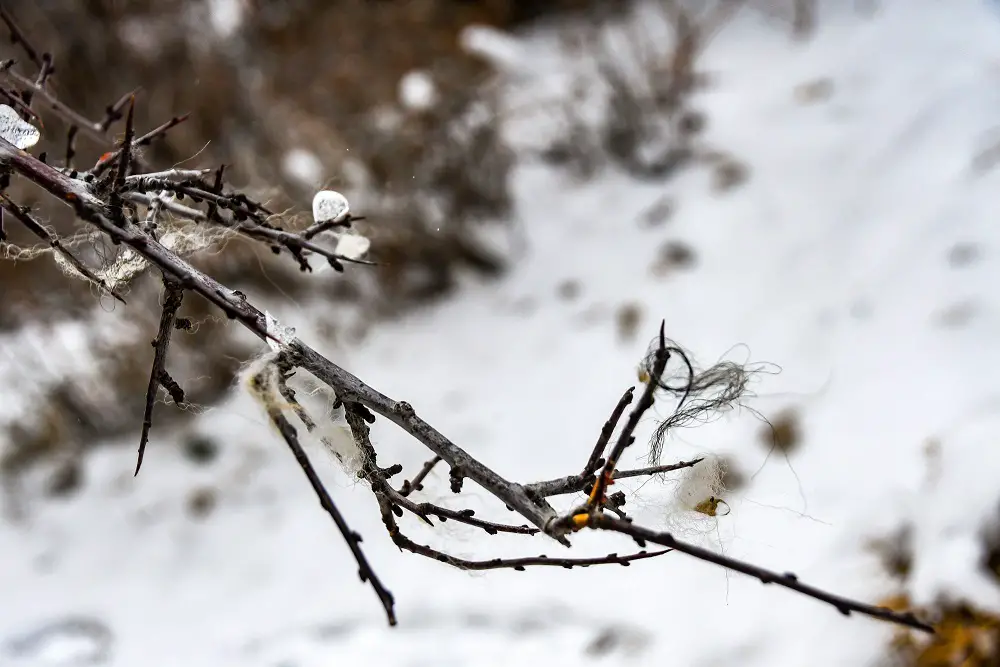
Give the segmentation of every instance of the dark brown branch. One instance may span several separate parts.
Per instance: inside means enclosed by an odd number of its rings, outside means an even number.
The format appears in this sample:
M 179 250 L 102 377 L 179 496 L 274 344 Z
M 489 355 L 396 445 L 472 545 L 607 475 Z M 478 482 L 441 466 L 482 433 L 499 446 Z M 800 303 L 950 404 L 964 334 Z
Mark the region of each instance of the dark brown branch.
M 671 464 L 660 465 L 622 471 L 616 470 L 613 475 L 614 480 L 642 476 L 650 476 L 692 467 L 701 462 L 704 458 L 698 458 L 692 460 Z
M 140 147 L 148 145 L 154 140 L 165 136 L 168 131 L 180 124 L 184 122 L 189 118 L 189 114 L 182 114 L 184 115 L 174 117 L 157 127 L 136 139 L 132 142 L 131 146 L 133 150 Z M 90 173 L 95 176 L 99 176 L 114 163 L 121 150 L 116 148 L 102 156 L 91 170 Z
M 134 101 L 135 95 L 140 91 L 136 90 L 124 95 L 112 105 L 107 107 L 105 116 L 98 125 L 105 134 L 113 123 L 121 119 L 123 110 L 128 103 L 134 105 Z
M 607 486 L 613 479 L 613 473 L 623 452 L 634 440 L 633 434 L 641 418 L 654 402 L 654 393 L 665 370 L 669 355 L 666 344 L 665 331 L 665 323 L 661 322 L 659 333 L 659 342 L 648 381 L 638 403 L 632 411 L 614 447 L 608 456 L 602 471 L 598 478 L 588 501 L 588 507 L 593 508 L 597 507 L 603 500 Z
M 549 497 L 580 492 L 589 492 L 593 487 L 596 481 L 594 474 L 586 476 L 578 474 L 526 485 L 526 489 L 543 497 Z M 699 458 L 693 460 L 671 464 L 627 470 L 615 470 L 612 476 L 612 480 L 659 474 L 692 467 L 704 459 Z
M 72 169 L 72 161 L 76 154 L 75 140 L 79 131 L 79 127 L 75 125 L 71 125 L 67 131 L 65 161 L 65 169 Z
M 296 429 L 284 416 L 276 405 L 268 405 L 267 410 L 269 418 L 293 453 L 297 462 L 308 479 L 324 510 L 330 515 L 350 549 L 359 567 L 359 575 L 362 582 L 370 583 L 385 611 L 390 626 L 397 625 L 394 609 L 394 599 L 391 593 L 382 583 L 372 568 L 360 546 L 362 539 L 361 535 L 351 529 L 342 515 L 313 467 L 299 441 Z M 268 369 L 253 377 L 250 381 L 258 393 L 267 394 L 273 390 L 267 378 Z
M 603 426 L 596 444 L 581 474 L 581 477 L 588 478 L 596 472 L 600 466 L 601 457 L 624 411 L 633 399 L 634 387 L 629 387 L 621 398 L 609 418 Z
M 132 147 L 132 142 L 134 138 L 134 96 L 129 98 L 129 106 L 126 121 L 125 133 L 119 149 L 118 167 L 115 174 L 114 187 L 114 191 L 120 195 L 124 192 L 125 188 L 126 179 L 131 161 Z
M 624 556 L 613 553 L 603 557 L 587 558 L 550 558 L 546 556 L 527 557 L 508 559 L 471 560 L 455 557 L 434 548 L 414 542 L 400 531 L 391 510 L 391 502 L 383 495 L 379 494 L 378 499 L 383 520 L 393 542 L 399 548 L 446 564 L 463 570 L 476 571 L 503 569 L 511 569 L 522 572 L 526 567 L 537 566 L 560 567 L 567 569 L 597 565 L 615 564 L 627 566 L 633 561 L 656 557 L 669 553 L 670 549 L 648 552 L 644 551 Z
M 642 548 L 647 542 L 664 546 L 725 568 L 751 576 L 766 584 L 772 583 L 834 606 L 841 613 L 848 616 L 853 612 L 888 621 L 932 634 L 933 628 L 915 617 L 912 613 L 901 613 L 882 607 L 862 603 L 832 594 L 812 586 L 801 583 L 793 573 L 780 574 L 676 539 L 670 533 L 658 532 L 638 526 L 630 521 L 625 521 L 602 514 L 595 514 L 590 517 L 590 525 L 595 528 L 630 535 Z
M 405 480 L 399 491 L 400 495 L 405 497 L 409 495 L 414 491 L 420 491 L 423 487 L 422 482 L 437 464 L 441 461 L 441 457 L 436 456 L 426 462 L 416 476 L 411 480 Z
M 96 274 L 64 246 L 57 236 L 48 231 L 42 224 L 33 218 L 28 210 L 17 205 L 4 194 L 0 193 L 0 206 L 10 213 L 34 235 L 49 244 L 52 249 L 59 254 L 77 271 L 89 281 L 98 286 L 123 304 L 127 303 L 122 295 Z M 4 238 L 0 234 L 0 239 Z
M 142 464 L 145 450 L 152 425 L 152 414 L 158 388 L 162 385 L 169 391 L 174 382 L 166 375 L 165 362 L 176 315 L 182 303 L 184 292 L 176 280 L 164 276 L 164 299 L 157 337 L 152 342 L 155 352 L 145 398 L 145 406 L 134 476 L 137 476 Z M 182 393 L 178 396 L 179 386 L 172 393 L 175 402 L 184 402 Z M 182 401 L 175 401 L 179 397 Z

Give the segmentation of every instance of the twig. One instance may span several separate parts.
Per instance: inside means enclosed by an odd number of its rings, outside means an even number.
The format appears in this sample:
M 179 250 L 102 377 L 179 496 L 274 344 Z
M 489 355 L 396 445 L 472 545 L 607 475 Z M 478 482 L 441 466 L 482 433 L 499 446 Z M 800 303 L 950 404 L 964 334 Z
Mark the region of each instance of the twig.
M 621 398 L 609 418 L 603 426 L 596 444 L 580 476 L 586 478 L 594 474 L 600 466 L 601 457 L 613 432 L 626 408 L 633 400 L 634 387 L 629 387 Z
M 164 202 L 163 206 L 168 210 L 196 221 L 209 221 L 257 240 L 278 244 L 297 253 L 308 251 L 323 257 L 328 261 L 333 269 L 339 272 L 343 271 L 343 262 L 368 265 L 373 265 L 370 261 L 338 255 L 333 251 L 303 239 L 300 235 L 273 228 L 251 220 L 228 219 L 217 213 L 212 219 L 206 212 L 173 201 Z M 150 178 L 140 175 L 136 180 L 126 183 L 127 192 L 125 198 L 144 203 L 150 200 L 144 190 L 159 189 L 163 191 L 170 191 L 207 200 L 211 205 L 232 208 L 233 202 L 230 198 L 205 191 L 196 190 L 164 178 Z
M 155 352 L 146 393 L 144 413 L 134 476 L 138 475 L 143 459 L 152 423 L 153 408 L 158 388 L 164 386 L 176 387 L 176 383 L 166 374 L 165 363 L 174 323 L 183 299 L 183 290 L 175 280 L 165 275 L 163 280 L 164 288 L 164 299 L 157 337 L 152 342 Z M 181 404 L 184 400 L 183 393 L 178 394 L 174 391 L 173 396 L 175 403 Z
M 98 125 L 102 133 L 106 133 L 112 124 L 122 118 L 122 112 L 126 104 L 134 104 L 135 95 L 139 92 L 138 89 L 124 95 L 112 105 L 107 107 L 105 117 Z
M 117 169 L 114 175 L 114 179 L 110 197 L 112 213 L 118 218 L 122 218 L 122 196 L 125 190 L 126 180 L 131 162 L 131 146 L 134 135 L 134 97 L 131 97 L 126 120 L 125 134 L 121 144 Z
M 405 497 L 409 495 L 414 491 L 418 491 L 423 488 L 422 483 L 423 481 L 441 459 L 438 455 L 426 462 L 416 476 L 411 480 L 405 480 L 398 493 Z
M 293 453 L 297 462 L 305 474 L 325 511 L 330 515 L 350 549 L 358 565 L 361 581 L 370 584 L 378 597 L 385 611 L 390 626 L 395 626 L 397 622 L 394 610 L 394 600 L 392 594 L 382 583 L 369 563 L 360 546 L 362 539 L 361 535 L 351 529 L 329 494 L 308 458 L 298 439 L 296 429 L 284 416 L 277 406 L 269 405 L 267 410 L 269 418 Z M 266 370 L 251 378 L 251 382 L 260 393 L 270 393 Z
M 602 514 L 595 514 L 590 517 L 591 527 L 629 535 L 642 547 L 648 542 L 667 547 L 705 561 L 719 565 L 729 570 L 739 572 L 756 578 L 765 584 L 776 584 L 833 606 L 842 614 L 849 615 L 853 612 L 888 621 L 932 634 L 934 629 L 908 612 L 902 613 L 885 608 L 866 604 L 835 595 L 809 585 L 801 583 L 793 573 L 780 574 L 676 539 L 670 533 L 653 531 L 636 525 L 630 521 L 625 521 Z
M 660 465 L 622 471 L 616 470 L 613 474 L 612 478 L 613 480 L 642 476 L 650 476 L 692 467 L 705 459 L 698 458 L 692 460 L 671 464 Z
M 528 491 L 544 497 L 549 497 L 579 492 L 586 492 L 593 488 L 596 480 L 593 474 L 585 476 L 579 474 L 530 484 L 524 486 Z M 665 473 L 694 466 L 704 459 L 699 458 L 693 460 L 676 463 L 629 470 L 615 470 L 612 476 L 612 480 Z
M 614 447 L 608 456 L 602 471 L 598 477 L 588 501 L 588 507 L 592 510 L 598 506 L 604 498 L 606 487 L 612 482 L 614 471 L 623 452 L 634 440 L 633 434 L 642 416 L 654 404 L 654 393 L 659 384 L 669 358 L 665 335 L 665 322 L 661 322 L 659 333 L 659 342 L 647 383 L 638 403 L 632 411 Z
M 70 125 L 67 131 L 65 159 L 65 169 L 72 169 L 72 161 L 76 154 L 75 141 L 77 135 L 79 131 L 79 127 L 76 125 Z
M 134 140 L 131 145 L 133 149 L 148 145 L 154 140 L 163 136 L 172 128 L 184 122 L 189 118 L 189 114 L 182 114 L 184 115 L 174 117 L 157 127 Z M 104 154 L 90 171 L 90 175 L 99 176 L 108 168 L 112 165 L 119 154 L 120 149 L 116 149 Z
M 429 546 L 416 543 L 400 531 L 393 515 L 390 501 L 383 495 L 379 494 L 378 499 L 383 521 L 394 544 L 401 549 L 438 561 L 463 570 L 476 571 L 503 569 L 511 569 L 521 571 L 530 566 L 539 566 L 560 567 L 568 569 L 596 565 L 615 564 L 627 566 L 633 561 L 656 557 L 669 553 L 670 549 L 648 552 L 644 551 L 624 556 L 613 553 L 603 557 L 587 558 L 550 558 L 546 556 L 527 557 L 507 559 L 471 560 L 459 558 L 445 553 Z
M 65 120 L 68 124 L 77 126 L 86 134 L 96 141 L 103 143 L 107 143 L 107 138 L 99 123 L 89 120 L 58 99 L 46 88 L 39 85 L 34 81 L 12 70 L 9 64 L 5 67 L 0 67 L 0 73 L 29 90 L 35 95 L 42 98 L 54 112 Z
M 0 193 L 0 206 L 10 213 L 34 235 L 49 244 L 52 249 L 60 255 L 79 273 L 90 282 L 98 286 L 121 303 L 126 304 L 124 297 L 104 280 L 98 276 L 67 248 L 63 246 L 59 238 L 48 230 L 31 216 L 28 210 L 17 205 L 4 194 Z M 0 224 L 0 241 L 4 238 L 2 231 L 2 224 Z

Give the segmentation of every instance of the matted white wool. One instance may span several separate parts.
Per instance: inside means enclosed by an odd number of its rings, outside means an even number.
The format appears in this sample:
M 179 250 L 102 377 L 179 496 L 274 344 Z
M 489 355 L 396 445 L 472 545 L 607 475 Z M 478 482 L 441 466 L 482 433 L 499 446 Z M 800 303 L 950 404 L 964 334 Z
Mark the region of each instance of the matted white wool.
M 718 518 L 727 515 L 730 508 L 723 498 L 727 491 L 723 482 L 726 472 L 726 464 L 724 459 L 715 454 L 707 453 L 700 456 L 704 459 L 694 466 L 687 469 L 679 481 L 667 509 L 667 523 L 671 531 L 687 534 L 702 534 L 715 532 L 718 525 Z
M 361 259 L 368 251 L 371 245 L 371 240 L 362 235 L 354 233 L 345 233 L 338 237 L 335 253 L 339 256 L 349 259 Z
M 361 469 L 364 461 L 361 452 L 346 421 L 343 408 L 332 409 L 335 402 L 335 394 L 325 386 L 314 383 L 305 391 L 296 391 L 295 399 L 299 407 L 310 417 L 308 425 L 297 417 L 296 408 L 278 390 L 278 367 L 276 363 L 281 351 L 279 346 L 245 364 L 241 372 L 241 381 L 250 394 L 267 414 L 277 410 L 296 426 L 302 444 L 314 443 L 331 455 L 353 479 Z M 290 330 L 282 327 L 268 312 L 268 330 L 277 329 Z M 262 382 L 253 382 L 258 376 Z

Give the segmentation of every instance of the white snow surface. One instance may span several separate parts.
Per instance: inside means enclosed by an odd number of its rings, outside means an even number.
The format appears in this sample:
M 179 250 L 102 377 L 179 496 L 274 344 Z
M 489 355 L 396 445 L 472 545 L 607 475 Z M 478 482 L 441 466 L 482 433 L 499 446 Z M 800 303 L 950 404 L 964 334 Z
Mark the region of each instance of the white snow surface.
M 503 475 L 526 482 L 576 472 L 663 318 L 668 332 L 706 365 L 721 357 L 778 363 L 783 372 L 759 377 L 751 406 L 769 416 L 790 405 L 802 413 L 804 444 L 786 461 L 759 444 L 759 421 L 739 410 L 708 426 L 678 432 L 666 445 L 667 461 L 707 451 L 727 454 L 754 477 L 712 534 L 689 537 L 844 595 L 875 601 L 894 590 L 864 543 L 912 520 L 917 557 L 910 592 L 919 603 L 950 593 L 1000 611 L 1000 590 L 977 573 L 978 532 L 1000 503 L 1000 383 L 1000 227 L 996 224 L 1000 170 L 977 172 L 971 163 L 1000 127 L 1000 24 L 993 8 L 977 0 L 894 0 L 871 18 L 843 8 L 825 15 L 815 39 L 802 44 L 751 16 L 739 16 L 716 37 L 702 60 L 714 81 L 696 102 L 709 118 L 706 141 L 739 157 L 752 169 L 748 184 L 720 196 L 700 168 L 664 184 L 641 184 L 609 171 L 583 185 L 539 164 L 518 167 L 514 184 L 528 251 L 501 282 L 470 282 L 446 302 L 377 328 L 358 346 L 325 345 L 305 306 L 263 304 L 301 337 L 384 393 L 409 402 L 426 420 Z M 155 430 L 140 476 L 132 478 L 135 437 L 88 457 L 84 490 L 69 501 L 36 501 L 25 520 L 0 523 L 0 666 L 101 664 L 127 666 L 507 665 L 731 665 L 783 667 L 874 664 L 885 653 L 893 628 L 862 617 L 845 618 L 826 605 L 676 554 L 619 567 L 464 573 L 395 548 L 384 533 L 373 497 L 315 448 L 317 465 L 375 567 L 396 598 L 399 628 L 388 628 L 379 605 L 289 453 L 250 398 L 238 391 L 230 401 L 199 416 L 194 428 L 219 440 L 223 454 L 213 466 L 196 467 L 181 456 L 173 435 Z M 572 552 L 542 538 L 490 537 L 450 522 L 431 532 L 407 517 L 402 525 L 413 538 L 470 557 L 626 553 L 629 540 L 581 533 Z M 498 520 L 516 520 L 472 484 L 453 496 L 443 466 L 430 477 L 423 497 Z M 548 32 L 517 38 L 518 60 L 537 64 L 537 94 L 571 62 Z M 384 466 L 399 461 L 411 477 L 429 453 L 381 419 L 372 430 Z M 671 485 L 653 481 L 628 497 L 633 517 L 649 526 L 664 527 Z M 658 278 L 649 271 L 665 241 L 682 241 L 696 252 L 695 266 Z M 641 306 L 640 336 L 622 343 L 615 332 L 616 309 L 633 301 Z M 184 509 L 189 493 L 204 486 L 217 489 L 217 506 L 206 518 L 193 520 Z M 676 213 L 660 227 L 644 226 L 641 217 L 666 194 L 676 201 Z M 832 81 L 831 98 L 803 105 L 796 86 L 823 78 Z M 586 650 L 608 628 L 621 628 L 625 639 L 598 657 Z M 970 261 L 955 267 L 947 259 L 957 244 L 975 245 Z M 556 295 L 564 280 L 578 280 L 581 294 L 573 301 Z M 940 441 L 938 464 L 928 465 L 927 440 Z M 641 427 L 640 446 L 655 424 L 648 418 Z

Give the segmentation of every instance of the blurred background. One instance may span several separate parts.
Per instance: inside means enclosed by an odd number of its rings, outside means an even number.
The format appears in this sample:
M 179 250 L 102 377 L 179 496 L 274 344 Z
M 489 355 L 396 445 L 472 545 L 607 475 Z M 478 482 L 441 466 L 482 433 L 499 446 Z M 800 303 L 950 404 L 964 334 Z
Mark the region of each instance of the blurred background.
M 311 451 L 399 605 L 400 627 L 390 630 L 294 462 L 243 389 L 240 374 L 263 348 L 201 300 L 188 297 L 181 313 L 196 325 L 175 337 L 168 366 L 191 400 L 186 410 L 161 397 L 142 475 L 131 477 L 159 312 L 160 281 L 150 274 L 131 284 L 126 308 L 67 277 L 45 249 L 10 224 L 0 267 L 0 665 L 324 665 L 343 660 L 372 665 L 644 664 L 719 665 L 1000 665 L 1000 455 L 998 449 L 1000 330 L 996 163 L 1000 154 L 1000 12 L 987 0 L 340 0 L 41 0 L 2 3 L 34 48 L 52 53 L 56 69 L 48 87 L 60 100 L 96 122 L 124 95 L 135 90 L 139 133 L 186 113 L 190 118 L 147 147 L 142 157 L 156 169 L 227 167 L 228 181 L 282 212 L 288 229 L 309 225 L 312 196 L 324 187 L 346 193 L 378 266 L 301 274 L 295 261 L 235 238 L 213 244 L 190 261 L 296 329 L 301 337 L 387 395 L 407 401 L 451 439 L 512 479 L 527 482 L 575 473 L 619 395 L 630 384 L 658 322 L 704 366 L 728 358 L 759 370 L 744 406 L 668 438 L 665 460 L 711 454 L 725 466 L 726 517 L 695 516 L 675 502 L 682 476 L 623 487 L 636 520 L 860 599 L 919 610 L 940 627 L 933 641 L 829 609 L 673 554 L 624 568 L 467 574 L 395 549 L 385 534 L 372 496 L 318 447 Z M 543 540 L 491 537 L 450 526 L 404 526 L 415 537 L 466 558 L 555 553 Z M 37 189 L 16 180 L 8 190 L 94 261 L 109 264 L 122 251 L 85 230 Z M 373 429 L 383 466 L 398 461 L 411 478 L 430 455 L 380 421 Z M 510 520 L 475 487 L 454 496 L 442 467 L 426 481 L 425 499 Z M 42 139 L 32 152 L 64 165 L 67 126 L 38 105 Z M 122 136 L 120 121 L 103 135 L 77 137 L 73 166 L 88 168 Z M 2 40 L 0 56 L 29 78 L 37 73 L 21 46 Z M 604 536 L 579 536 L 580 556 L 630 548 Z M 649 418 L 634 453 L 638 466 L 657 419 Z

